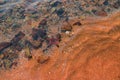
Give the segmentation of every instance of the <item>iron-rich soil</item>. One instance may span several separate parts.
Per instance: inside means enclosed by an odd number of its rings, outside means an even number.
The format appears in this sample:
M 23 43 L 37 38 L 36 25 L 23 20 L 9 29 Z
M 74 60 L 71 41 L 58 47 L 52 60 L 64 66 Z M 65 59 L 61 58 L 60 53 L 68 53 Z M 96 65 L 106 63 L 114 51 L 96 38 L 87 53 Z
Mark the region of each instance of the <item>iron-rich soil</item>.
M 4 12 L 3 8 L 4 6 L 1 7 L 0 16 L 0 80 L 119 80 L 120 78 L 120 15 L 119 0 L 99 0 L 101 1 L 93 0 L 82 0 L 78 1 L 72 0 L 65 0 L 60 2 L 59 1 L 43 2 L 29 2 L 30 7 L 26 5 L 26 2 L 19 3 L 11 8 L 7 10 L 9 12 Z M 0 1 L 0 5 L 7 4 Z

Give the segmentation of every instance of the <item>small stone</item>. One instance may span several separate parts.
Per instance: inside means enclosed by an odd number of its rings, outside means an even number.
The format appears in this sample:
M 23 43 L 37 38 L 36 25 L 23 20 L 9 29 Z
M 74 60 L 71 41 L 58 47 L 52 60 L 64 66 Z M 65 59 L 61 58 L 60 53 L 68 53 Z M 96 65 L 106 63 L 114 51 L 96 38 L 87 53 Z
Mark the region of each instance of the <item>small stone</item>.
M 68 35 L 70 34 L 70 31 L 68 31 L 64 32 Z
M 32 32 L 32 36 L 33 40 L 45 39 L 47 36 L 47 34 L 45 30 L 41 29 L 37 29 L 33 28 Z
M 52 7 L 56 7 L 61 4 L 63 3 L 59 1 L 56 1 L 52 3 L 51 6 Z
M 37 62 L 41 64 L 48 62 L 50 59 L 50 57 L 48 56 L 42 55 L 38 57 Z
M 109 4 L 108 0 L 106 0 L 102 3 L 106 6 Z
M 73 25 L 73 26 L 77 25 L 78 26 L 83 25 L 79 22 L 75 22 Z
M 119 0 L 113 4 L 113 7 L 117 9 L 120 7 L 120 1 Z
M 107 12 L 103 10 L 98 10 L 100 11 L 97 11 L 96 10 L 95 15 L 103 17 L 107 16 Z
M 26 47 L 25 50 L 25 57 L 29 59 L 33 58 L 32 57 L 31 52 L 29 47 Z
M 58 16 L 62 16 L 64 12 L 63 8 L 61 8 L 57 10 L 56 13 Z
M 13 24 L 12 25 L 12 29 L 16 30 L 16 29 L 21 27 L 21 24 L 15 23 Z

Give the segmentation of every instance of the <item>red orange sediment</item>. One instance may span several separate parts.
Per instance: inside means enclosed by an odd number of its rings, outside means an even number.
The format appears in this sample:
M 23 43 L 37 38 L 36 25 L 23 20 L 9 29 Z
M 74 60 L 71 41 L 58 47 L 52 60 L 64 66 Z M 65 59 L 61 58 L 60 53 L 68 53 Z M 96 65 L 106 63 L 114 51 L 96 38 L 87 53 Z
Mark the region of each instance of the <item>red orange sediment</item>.
M 21 53 L 18 67 L 9 71 L 1 71 L 0 74 L 0 80 L 120 80 L 120 14 L 119 12 L 115 14 L 107 18 L 103 19 L 99 19 L 93 18 L 81 21 L 82 26 L 76 26 L 78 25 L 73 26 L 73 32 L 75 36 L 74 36 L 66 42 L 65 41 L 66 44 L 61 44 L 60 49 L 59 49 L 55 47 L 49 55 L 49 57 L 45 55 L 44 56 L 40 50 L 34 50 L 33 53 L 33 59 L 29 60 L 25 59 Z M 47 61 L 44 63 L 38 63 L 38 61 Z M 63 36 L 63 43 L 64 43 L 65 38 Z

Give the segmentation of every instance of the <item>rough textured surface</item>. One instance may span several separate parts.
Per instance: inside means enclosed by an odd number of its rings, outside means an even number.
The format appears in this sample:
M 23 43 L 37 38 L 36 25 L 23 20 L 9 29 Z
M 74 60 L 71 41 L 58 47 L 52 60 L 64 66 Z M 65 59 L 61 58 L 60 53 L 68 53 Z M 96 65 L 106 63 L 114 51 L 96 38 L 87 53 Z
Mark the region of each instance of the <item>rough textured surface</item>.
M 59 48 L 55 47 L 51 49 L 51 54 L 50 52 L 45 54 L 43 54 L 41 50 L 33 50 L 32 53 L 33 58 L 29 60 L 23 57 L 23 53 L 22 51 L 19 57 L 19 63 L 17 67 L 8 71 L 0 71 L 0 80 L 120 80 L 120 13 L 118 12 L 108 17 L 99 19 L 100 18 L 88 18 L 84 20 L 81 21 L 82 26 L 75 25 L 73 26 L 73 30 L 68 34 L 63 34 L 62 37 L 62 41 Z M 78 21 L 77 19 L 72 21 L 71 20 L 71 25 Z M 71 35 L 75 34 L 74 35 L 74 36 Z
M 0 80 L 120 80 L 120 0 L 0 0 Z

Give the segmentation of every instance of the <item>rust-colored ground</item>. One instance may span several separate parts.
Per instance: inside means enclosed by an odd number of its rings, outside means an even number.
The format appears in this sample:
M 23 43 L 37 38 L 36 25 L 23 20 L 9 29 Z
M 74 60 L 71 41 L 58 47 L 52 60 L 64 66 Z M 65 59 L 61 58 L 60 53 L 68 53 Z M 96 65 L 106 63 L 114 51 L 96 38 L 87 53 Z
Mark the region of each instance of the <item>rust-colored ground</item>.
M 56 48 L 52 49 L 54 51 L 49 54 L 49 57 L 47 56 L 48 54 L 43 55 L 40 50 L 33 51 L 33 59 L 29 60 L 29 61 L 25 58 L 23 56 L 21 52 L 20 59 L 20 63 L 18 67 L 9 71 L 6 71 L 0 72 L 0 80 L 120 80 L 120 13 L 118 12 L 107 18 L 102 19 L 96 18 L 89 18 L 80 22 L 84 25 L 80 26 L 74 26 L 72 34 L 74 34 L 74 36 L 69 39 L 64 37 L 63 37 L 63 41 L 60 44 L 60 49 Z M 70 23 L 73 24 L 71 23 L 77 20 L 75 20 Z M 65 33 L 63 36 L 66 36 Z

